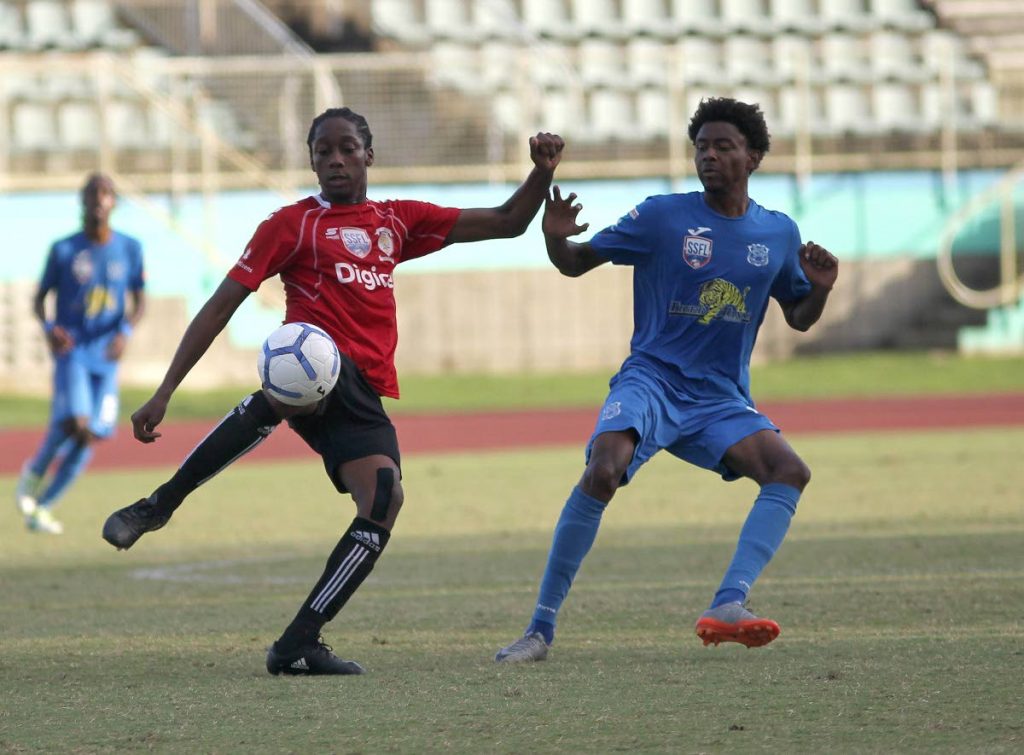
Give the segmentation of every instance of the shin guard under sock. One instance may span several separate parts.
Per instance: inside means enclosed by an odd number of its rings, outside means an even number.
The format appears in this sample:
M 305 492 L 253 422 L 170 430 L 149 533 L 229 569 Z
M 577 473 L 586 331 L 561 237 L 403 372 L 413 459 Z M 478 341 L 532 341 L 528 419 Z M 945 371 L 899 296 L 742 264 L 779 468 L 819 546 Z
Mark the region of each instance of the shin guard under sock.
M 257 391 L 239 403 L 192 451 L 169 481 L 160 486 L 155 492 L 156 506 L 169 513 L 174 511 L 190 493 L 265 440 L 281 421 L 277 416 L 262 391 Z
M 277 643 L 282 648 L 301 646 L 315 639 L 323 625 L 334 618 L 372 570 L 377 559 L 389 540 L 389 531 L 367 519 L 356 517 L 338 543 L 328 560 L 324 572 L 296 616 Z
M 763 486 L 742 528 L 733 559 L 711 604 L 713 608 L 728 602 L 742 602 L 757 578 L 781 545 L 796 509 L 802 491 L 791 486 L 779 483 L 770 483 Z
M 596 537 L 602 516 L 607 504 L 586 494 L 577 486 L 569 496 L 556 526 L 533 617 L 534 622 L 545 622 L 551 629 L 538 623 L 532 623 L 527 631 L 542 631 L 550 645 L 553 638 L 553 627 L 556 622 L 557 614 L 584 559 Z

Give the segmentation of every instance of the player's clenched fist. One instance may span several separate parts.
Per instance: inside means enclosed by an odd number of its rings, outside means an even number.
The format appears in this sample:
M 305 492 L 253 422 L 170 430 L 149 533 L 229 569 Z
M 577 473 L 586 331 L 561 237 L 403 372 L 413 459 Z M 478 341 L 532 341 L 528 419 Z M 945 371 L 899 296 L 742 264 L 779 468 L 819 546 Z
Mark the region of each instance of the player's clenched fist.
M 553 171 L 559 163 L 565 143 L 561 137 L 555 134 L 543 132 L 529 139 L 531 160 L 539 167 L 545 168 Z

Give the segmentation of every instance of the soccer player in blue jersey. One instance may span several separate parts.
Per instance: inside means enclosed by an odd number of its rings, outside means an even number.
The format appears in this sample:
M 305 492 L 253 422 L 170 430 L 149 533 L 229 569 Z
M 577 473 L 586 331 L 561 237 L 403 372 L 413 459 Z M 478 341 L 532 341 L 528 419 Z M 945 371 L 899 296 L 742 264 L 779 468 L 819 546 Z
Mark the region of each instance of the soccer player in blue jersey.
M 769 134 L 759 107 L 723 97 L 703 100 L 690 121 L 688 134 L 694 146 L 696 171 L 704 191 L 650 197 L 584 244 L 567 240 L 588 228 L 576 223 L 580 207 L 574 193 L 563 199 L 557 186 L 546 204 L 543 227 L 549 258 L 562 274 L 577 277 L 608 261 L 634 267 L 634 329 L 630 354 L 614 377 L 586 452 L 586 468 L 560 514 L 531 623 L 523 636 L 497 653 L 498 662 L 543 661 L 554 638 L 557 615 L 586 553 L 594 542 L 603 512 L 614 495 L 660 449 L 731 480 L 747 476 L 761 488 L 741 532 L 735 554 L 710 605 L 696 622 L 696 632 L 706 645 L 730 641 L 753 647 L 768 644 L 780 634 L 777 622 L 755 616 L 744 605 L 749 590 L 783 541 L 801 494 L 810 479 L 810 470 L 783 438 L 776 426 L 756 409 L 749 390 L 749 360 L 771 297 L 777 300 L 790 327 L 805 332 L 819 319 L 838 274 L 837 258 L 815 242 L 802 243 L 796 224 L 786 215 L 763 208 L 748 196 L 748 180 L 769 148 Z
M 111 436 L 118 414 L 118 365 L 127 340 L 144 311 L 143 264 L 140 242 L 111 228 L 109 220 L 117 200 L 114 184 L 108 176 L 97 173 L 89 176 L 81 191 L 83 230 L 52 244 L 33 304 L 34 313 L 42 324 L 55 361 L 51 413 L 47 432 L 35 455 L 25 464 L 16 489 L 16 503 L 30 531 L 60 534 L 64 529 L 50 510 L 85 468 L 92 454 L 92 442 Z M 46 298 L 55 291 L 55 317 L 47 319 Z M 46 472 L 53 465 L 53 475 L 46 481 Z

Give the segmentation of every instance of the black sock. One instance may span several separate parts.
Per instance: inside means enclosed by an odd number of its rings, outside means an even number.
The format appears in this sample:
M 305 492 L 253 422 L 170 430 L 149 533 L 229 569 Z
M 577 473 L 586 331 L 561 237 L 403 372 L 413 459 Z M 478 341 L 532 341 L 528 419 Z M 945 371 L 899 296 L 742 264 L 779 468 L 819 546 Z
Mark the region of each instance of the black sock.
M 335 548 L 328 560 L 322 575 L 292 622 L 278 641 L 279 648 L 294 648 L 314 641 L 325 623 L 333 619 L 373 569 L 376 561 L 389 539 L 390 532 L 367 519 L 356 517 Z
M 191 492 L 266 439 L 280 422 L 262 391 L 258 391 L 244 399 L 195 447 L 169 481 L 158 487 L 154 494 L 158 508 L 169 513 L 174 511 Z

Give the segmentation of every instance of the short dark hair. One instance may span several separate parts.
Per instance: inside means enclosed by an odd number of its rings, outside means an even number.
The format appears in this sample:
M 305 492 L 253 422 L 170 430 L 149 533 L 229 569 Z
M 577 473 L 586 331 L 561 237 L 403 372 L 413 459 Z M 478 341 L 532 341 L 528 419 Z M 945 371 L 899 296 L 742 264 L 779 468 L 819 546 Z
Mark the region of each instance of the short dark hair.
M 331 118 L 343 118 L 354 124 L 367 150 L 372 147 L 372 135 L 366 118 L 347 107 L 330 108 L 314 118 L 310 127 L 307 137 L 307 144 L 311 157 L 315 131 L 322 122 Z
M 731 98 L 721 97 L 703 98 L 689 122 L 688 135 L 692 143 L 695 141 L 698 133 L 703 125 L 708 122 L 728 122 L 735 126 L 744 136 L 749 148 L 766 154 L 770 147 L 770 137 L 764 116 L 758 104 L 748 104 Z

